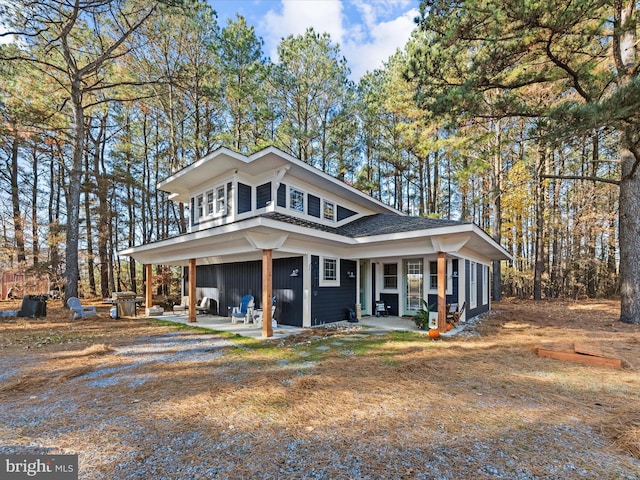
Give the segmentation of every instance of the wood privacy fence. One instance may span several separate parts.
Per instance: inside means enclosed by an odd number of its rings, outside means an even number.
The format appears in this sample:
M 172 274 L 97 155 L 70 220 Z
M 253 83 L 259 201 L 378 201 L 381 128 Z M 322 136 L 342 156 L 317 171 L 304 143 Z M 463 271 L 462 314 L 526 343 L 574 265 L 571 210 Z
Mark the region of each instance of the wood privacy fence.
M 40 276 L 18 272 L 3 272 L 0 278 L 1 286 L 1 299 L 7 299 L 10 294 L 14 297 L 19 297 L 30 294 L 48 294 L 50 289 L 50 283 L 48 277 L 44 276 Z

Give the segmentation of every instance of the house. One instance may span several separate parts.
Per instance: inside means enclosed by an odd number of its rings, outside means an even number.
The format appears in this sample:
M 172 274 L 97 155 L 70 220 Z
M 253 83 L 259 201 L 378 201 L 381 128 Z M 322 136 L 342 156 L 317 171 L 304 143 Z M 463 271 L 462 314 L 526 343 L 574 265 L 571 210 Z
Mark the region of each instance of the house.
M 185 294 L 189 295 L 191 320 L 195 321 L 195 301 L 204 295 L 213 300 L 222 316 L 246 294 L 253 294 L 258 307 L 273 296 L 277 298 L 277 322 L 283 324 L 306 327 L 344 320 L 350 310 L 366 315 L 375 314 L 376 301 L 384 301 L 390 315 L 411 316 L 423 307 L 422 300 L 438 305 L 439 327 L 445 328 L 446 303 L 466 303 L 465 315 L 469 318 L 490 310 L 490 265 L 493 260 L 509 260 L 509 253 L 473 223 L 409 216 L 271 146 L 247 157 L 222 147 L 161 182 L 157 188 L 170 193 L 170 199 L 189 205 L 190 228 L 187 234 L 131 248 L 120 252 L 146 265 L 148 279 L 153 264 L 185 266 Z M 270 309 L 264 309 L 263 336 L 271 336 Z M 151 287 L 147 285 L 147 307 L 151 307 Z

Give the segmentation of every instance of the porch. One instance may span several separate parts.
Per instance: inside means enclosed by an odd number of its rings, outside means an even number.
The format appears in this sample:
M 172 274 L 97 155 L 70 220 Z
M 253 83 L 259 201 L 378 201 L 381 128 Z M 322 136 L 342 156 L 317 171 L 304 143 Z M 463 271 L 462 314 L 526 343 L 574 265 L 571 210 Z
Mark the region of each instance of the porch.
M 229 317 L 210 315 L 197 315 L 195 322 L 189 320 L 188 315 L 176 315 L 175 314 L 154 315 L 153 318 L 187 325 L 219 332 L 226 332 L 250 338 L 265 338 L 262 334 L 262 329 L 260 325 L 240 323 L 233 324 Z M 409 331 L 418 333 L 427 334 L 427 331 L 418 329 L 412 319 L 389 315 L 380 317 L 372 316 L 363 316 L 357 324 L 343 321 L 325 324 L 327 326 L 341 326 L 362 327 L 362 333 L 371 334 L 382 334 L 394 331 Z M 313 328 L 322 328 L 322 325 L 313 327 L 295 327 L 287 325 L 279 325 L 273 331 L 273 336 L 268 338 L 277 339 L 306 332 Z M 441 336 L 452 336 L 464 329 L 465 324 L 461 322 L 458 327 L 446 332 L 441 333 Z

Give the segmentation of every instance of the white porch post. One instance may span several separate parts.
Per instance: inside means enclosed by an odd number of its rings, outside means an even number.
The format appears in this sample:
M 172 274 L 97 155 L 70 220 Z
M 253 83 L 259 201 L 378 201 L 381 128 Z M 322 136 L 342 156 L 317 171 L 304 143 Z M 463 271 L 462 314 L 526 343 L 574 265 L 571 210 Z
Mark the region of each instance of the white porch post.
M 262 311 L 263 315 L 262 332 L 262 338 L 268 338 L 273 336 L 272 316 L 272 249 L 263 249 L 262 254 Z
M 311 305 L 312 299 L 311 290 L 312 286 L 311 263 L 311 258 L 309 254 L 303 254 L 303 261 L 302 275 L 303 285 L 303 327 L 311 327 Z
M 441 333 L 446 332 L 446 279 L 446 252 L 438 252 L 437 269 L 438 300 L 437 302 L 438 314 L 438 329 Z
M 152 264 L 146 264 L 145 267 L 145 308 L 148 309 L 152 308 L 152 287 L 153 289 L 152 282 Z
M 189 259 L 189 272 L 188 295 L 189 299 L 188 312 L 188 322 L 196 322 L 196 281 L 196 259 Z

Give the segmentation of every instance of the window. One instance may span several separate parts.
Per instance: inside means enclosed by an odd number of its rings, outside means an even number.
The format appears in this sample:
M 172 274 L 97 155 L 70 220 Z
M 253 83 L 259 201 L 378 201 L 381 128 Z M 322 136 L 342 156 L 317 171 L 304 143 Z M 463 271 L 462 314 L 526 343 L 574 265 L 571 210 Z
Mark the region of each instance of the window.
M 291 187 L 290 192 L 290 200 L 289 207 L 294 210 L 304 212 L 304 193 Z
M 214 192 L 211 190 L 206 193 L 207 199 L 207 215 L 213 215 L 214 213 Z
M 196 207 L 197 219 L 203 218 L 204 214 L 204 197 L 203 195 L 199 195 L 196 199 Z
M 340 286 L 340 270 L 339 272 L 340 265 L 339 260 L 335 258 L 328 258 L 321 257 L 320 261 L 321 269 L 321 273 L 320 286 Z
M 429 261 L 429 290 L 437 292 L 438 286 L 438 261 Z M 445 277 L 446 275 L 446 294 L 452 294 L 453 289 L 453 285 L 452 278 L 449 272 L 453 271 L 452 263 L 452 259 L 447 259 L 446 264 Z
M 326 281 L 333 281 L 337 280 L 337 263 L 336 259 L 324 259 L 323 272 L 323 279 Z
M 226 187 L 222 186 L 216 189 L 216 213 L 220 215 L 224 215 L 226 214 L 225 205 L 225 199 L 226 197 L 225 192 L 225 188 Z
M 398 267 L 396 263 L 391 264 L 383 264 L 383 275 L 384 279 L 383 284 L 383 288 L 388 289 L 396 289 L 398 284 Z
M 470 302 L 470 308 L 472 309 L 477 307 L 477 266 L 476 262 L 470 262 L 470 290 L 469 294 Z
M 335 213 L 335 208 L 334 204 L 325 200 L 323 203 L 323 216 L 325 219 L 333 221 L 335 217 L 334 215 Z

